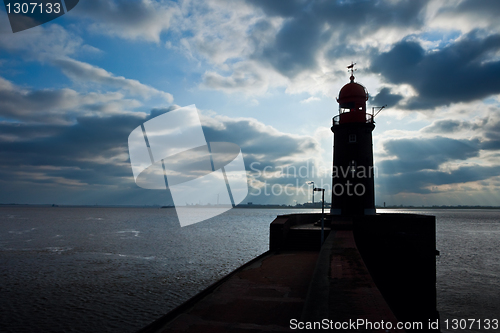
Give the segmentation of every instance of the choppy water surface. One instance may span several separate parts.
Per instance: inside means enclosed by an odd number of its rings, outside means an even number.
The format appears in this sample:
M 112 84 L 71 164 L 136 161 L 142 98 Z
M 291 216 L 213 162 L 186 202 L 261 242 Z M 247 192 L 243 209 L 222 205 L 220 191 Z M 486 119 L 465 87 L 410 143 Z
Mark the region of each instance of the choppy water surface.
M 0 213 L 0 332 L 134 332 L 156 319 L 223 276 L 268 249 L 269 225 L 276 215 L 291 212 L 287 210 L 232 210 L 213 219 L 183 228 L 179 226 L 174 209 L 140 208 L 124 208 L 2 207 Z
M 269 235 L 269 224 L 276 215 L 303 212 L 307 210 L 234 209 L 210 220 L 180 229 L 173 209 L 136 208 L 1 207 L 0 212 L 0 332 L 134 332 L 151 322 L 245 262 L 267 250 Z M 414 211 L 399 211 L 437 215 L 437 243 L 442 255 L 437 259 L 438 279 L 438 303 L 442 319 L 465 318 L 500 318 L 500 263 L 499 259 L 500 211 L 490 210 L 448 210 Z M 492 332 L 485 330 L 471 330 L 470 332 Z

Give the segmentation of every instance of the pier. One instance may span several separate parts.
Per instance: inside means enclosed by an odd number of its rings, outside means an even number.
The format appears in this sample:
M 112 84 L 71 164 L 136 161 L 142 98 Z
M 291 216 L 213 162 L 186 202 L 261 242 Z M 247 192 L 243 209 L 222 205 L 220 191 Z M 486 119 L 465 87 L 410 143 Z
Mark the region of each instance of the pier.
M 391 323 L 395 326 L 398 322 L 419 323 L 426 325 L 437 320 L 435 280 L 435 218 L 431 216 L 404 214 L 379 214 L 363 218 L 342 219 L 328 214 L 327 225 L 328 237 L 320 248 L 320 214 L 291 214 L 277 217 L 270 225 L 270 250 L 257 258 L 244 265 L 138 333 L 183 332 L 281 332 L 294 331 L 295 324 L 318 323 L 332 325 L 352 322 Z M 394 328 L 388 332 L 411 332 Z M 385 330 L 360 330 L 361 331 L 386 332 Z

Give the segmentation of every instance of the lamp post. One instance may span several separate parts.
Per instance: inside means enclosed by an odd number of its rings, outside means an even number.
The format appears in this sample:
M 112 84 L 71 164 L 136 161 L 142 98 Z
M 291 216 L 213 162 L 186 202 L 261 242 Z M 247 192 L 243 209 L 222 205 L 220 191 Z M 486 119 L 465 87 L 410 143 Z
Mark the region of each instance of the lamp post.
M 324 197 L 325 189 L 323 188 L 314 188 L 313 186 L 313 193 L 314 195 L 314 191 L 321 191 L 322 193 L 322 209 L 321 226 L 321 245 L 323 244 L 324 240 Z
M 312 198 L 312 204 L 314 207 L 314 193 L 315 189 L 314 185 L 314 181 L 310 181 L 306 183 L 310 185 L 312 184 L 313 185 Z

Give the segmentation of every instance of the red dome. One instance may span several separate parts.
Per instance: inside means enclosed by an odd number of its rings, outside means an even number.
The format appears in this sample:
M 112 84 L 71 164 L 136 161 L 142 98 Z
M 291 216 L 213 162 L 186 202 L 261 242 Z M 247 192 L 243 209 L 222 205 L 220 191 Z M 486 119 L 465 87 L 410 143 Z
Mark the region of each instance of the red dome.
M 338 119 L 340 124 L 345 123 L 365 123 L 367 119 L 366 108 L 366 101 L 368 100 L 369 96 L 367 91 L 363 85 L 354 82 L 354 77 L 352 74 L 350 78 L 350 83 L 344 85 L 340 91 L 339 96 L 337 100 L 339 104 L 339 114 Z M 350 65 L 351 71 L 353 65 Z
M 352 102 L 354 101 L 359 102 L 363 101 L 364 102 L 368 100 L 368 93 L 365 88 L 365 87 L 359 84 L 352 81 L 345 85 L 341 90 L 339 94 L 338 103 L 342 104 L 346 102 Z

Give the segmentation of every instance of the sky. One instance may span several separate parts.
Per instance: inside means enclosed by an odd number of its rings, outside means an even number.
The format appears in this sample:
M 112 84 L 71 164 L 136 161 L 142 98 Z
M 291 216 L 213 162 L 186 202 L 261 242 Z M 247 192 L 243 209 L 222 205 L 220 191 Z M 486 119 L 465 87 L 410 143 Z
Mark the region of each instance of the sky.
M 388 105 L 375 119 L 377 127 L 373 130 L 376 197 L 376 205 L 500 205 L 500 2 L 495 0 L 444 1 L 440 0 L 332 1 L 274 0 L 222 1 L 82 0 L 68 13 L 42 25 L 16 33 L 11 31 L 5 7 L 0 7 L 0 203 L 111 205 L 167 205 L 173 202 L 168 190 L 148 190 L 136 186 L 130 163 L 127 140 L 130 133 L 146 121 L 177 108 L 196 104 L 207 142 L 235 142 L 241 149 L 248 177 L 249 194 L 243 203 L 292 204 L 311 201 L 311 180 L 318 187 L 331 187 L 333 133 L 330 129 L 333 116 L 338 114 L 337 93 L 349 80 L 348 64 L 356 63 L 356 81 L 364 85 L 371 95 L 366 108 Z

